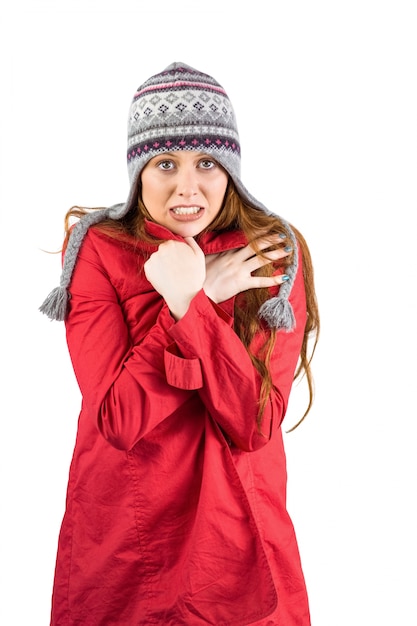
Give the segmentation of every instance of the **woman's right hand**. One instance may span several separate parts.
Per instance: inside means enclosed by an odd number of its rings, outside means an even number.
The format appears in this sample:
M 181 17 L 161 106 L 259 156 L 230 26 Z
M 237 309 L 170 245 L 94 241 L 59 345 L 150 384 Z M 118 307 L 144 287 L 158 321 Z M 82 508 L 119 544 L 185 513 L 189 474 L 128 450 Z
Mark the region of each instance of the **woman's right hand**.
M 207 296 L 216 303 L 222 302 L 248 289 L 261 288 L 268 288 L 280 284 L 286 280 L 285 273 L 268 277 L 262 276 L 253 276 L 252 272 L 272 262 L 288 256 L 292 251 L 287 248 L 280 248 L 264 253 L 264 256 L 259 255 L 250 243 L 243 248 L 206 256 L 206 276 L 203 287 Z M 258 241 L 258 247 L 260 251 L 268 248 L 282 240 L 279 235 Z
M 158 250 L 150 256 L 144 265 L 145 275 L 154 288 L 165 300 L 173 316 L 177 320 L 181 319 L 186 312 L 193 297 L 202 289 L 206 274 L 204 257 L 204 253 L 192 237 L 186 237 L 183 242 L 171 240 L 166 241 L 159 245 Z

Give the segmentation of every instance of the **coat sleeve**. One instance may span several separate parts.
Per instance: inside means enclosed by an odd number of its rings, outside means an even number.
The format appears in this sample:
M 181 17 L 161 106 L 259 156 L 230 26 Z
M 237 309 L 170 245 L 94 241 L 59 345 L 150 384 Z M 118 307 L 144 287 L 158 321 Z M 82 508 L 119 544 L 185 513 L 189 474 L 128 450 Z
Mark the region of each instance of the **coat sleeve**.
M 271 392 L 262 419 L 261 431 L 257 426 L 261 382 L 261 378 L 251 361 L 246 350 L 233 329 L 229 318 L 201 292 L 194 298 L 186 315 L 167 331 L 175 340 L 176 349 L 179 353 L 170 355 L 170 365 L 166 373 L 175 372 L 176 380 L 171 379 L 171 384 L 178 384 L 181 374 L 181 359 L 198 359 L 202 369 L 203 385 L 198 391 L 208 411 L 235 446 L 246 451 L 254 451 L 268 443 L 274 429 L 280 425 L 285 414 L 303 339 L 306 320 L 306 303 L 301 256 L 297 274 L 290 297 L 296 321 L 296 327 L 292 332 L 279 331 L 271 360 L 271 373 L 275 389 Z M 254 343 L 254 350 L 260 342 L 259 336 Z
M 191 357 L 187 362 L 188 383 L 184 389 L 168 384 L 165 373 L 164 352 L 173 341 L 167 330 L 175 323 L 166 305 L 163 305 L 156 319 L 140 342 L 133 344 L 118 296 L 101 258 L 101 253 L 92 242 L 92 238 L 87 235 L 79 254 L 70 287 L 71 296 L 69 313 L 66 322 L 67 343 L 73 367 L 83 397 L 83 405 L 105 439 L 116 448 L 129 450 L 145 435 L 189 400 L 195 389 L 202 384 L 200 364 Z M 138 311 L 137 315 L 146 316 L 148 311 Z

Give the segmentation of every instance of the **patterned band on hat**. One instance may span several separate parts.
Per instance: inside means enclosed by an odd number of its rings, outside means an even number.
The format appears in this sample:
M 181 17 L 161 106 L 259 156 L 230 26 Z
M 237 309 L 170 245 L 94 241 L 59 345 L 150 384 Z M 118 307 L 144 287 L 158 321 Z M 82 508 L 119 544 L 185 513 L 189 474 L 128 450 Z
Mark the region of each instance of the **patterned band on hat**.
M 212 134 L 216 129 L 207 129 L 213 131 L 199 135 L 194 132 L 190 134 L 190 129 L 185 128 L 183 133 L 171 136 L 167 140 L 164 135 L 153 137 L 154 133 L 149 133 L 148 137 L 143 137 L 141 143 L 135 144 L 129 151 L 127 156 L 128 162 L 144 153 L 149 153 L 149 151 L 156 151 L 195 150 L 226 150 L 240 156 L 240 146 L 237 140 L 233 140 L 228 136 L 223 136 L 219 133 Z

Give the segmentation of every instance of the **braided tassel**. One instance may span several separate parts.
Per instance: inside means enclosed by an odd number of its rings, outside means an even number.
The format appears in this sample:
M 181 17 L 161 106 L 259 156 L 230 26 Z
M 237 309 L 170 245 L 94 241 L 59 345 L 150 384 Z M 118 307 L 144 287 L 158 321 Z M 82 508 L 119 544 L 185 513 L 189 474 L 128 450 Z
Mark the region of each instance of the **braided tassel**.
M 272 298 L 263 303 L 258 312 L 259 317 L 265 320 L 271 328 L 283 329 L 290 333 L 295 327 L 295 318 L 291 303 L 285 298 L 278 296 L 273 298 Z
M 116 206 L 88 213 L 75 224 L 70 235 L 65 253 L 63 267 L 60 282 L 60 286 L 53 289 L 39 308 L 40 312 L 44 313 L 52 320 L 61 321 L 65 320 L 68 308 L 68 304 L 71 296 L 68 290 L 80 247 L 89 227 L 102 221 L 107 218 L 112 211 L 116 213 L 124 205 L 116 205 Z
M 293 248 L 293 259 L 291 265 L 286 268 L 286 274 L 290 277 L 288 281 L 281 284 L 278 295 L 264 302 L 258 312 L 259 317 L 265 320 L 270 328 L 282 329 L 288 332 L 294 330 L 296 323 L 295 317 L 292 306 L 289 299 L 298 268 L 298 245 L 294 234 L 289 224 L 280 218 L 288 233 L 292 242 Z
M 70 295 L 66 288 L 61 286 L 53 289 L 39 308 L 40 312 L 48 316 L 51 320 L 62 321 L 65 319 L 67 311 Z

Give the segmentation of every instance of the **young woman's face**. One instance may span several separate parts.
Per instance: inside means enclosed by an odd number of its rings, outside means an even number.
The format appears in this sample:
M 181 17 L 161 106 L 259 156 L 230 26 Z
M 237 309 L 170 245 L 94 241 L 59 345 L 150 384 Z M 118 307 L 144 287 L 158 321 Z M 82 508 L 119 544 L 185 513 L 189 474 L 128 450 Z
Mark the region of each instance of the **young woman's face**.
M 224 169 L 211 157 L 201 152 L 189 151 L 165 152 L 155 157 L 148 162 L 141 174 L 142 194 L 142 200 L 148 212 L 153 220 L 169 229 L 173 233 L 185 237 L 198 235 L 213 221 L 220 211 L 225 194 L 228 181 L 228 176 Z

